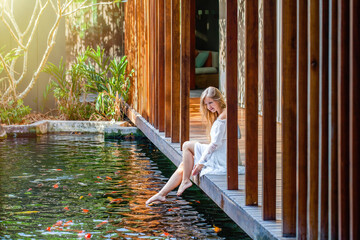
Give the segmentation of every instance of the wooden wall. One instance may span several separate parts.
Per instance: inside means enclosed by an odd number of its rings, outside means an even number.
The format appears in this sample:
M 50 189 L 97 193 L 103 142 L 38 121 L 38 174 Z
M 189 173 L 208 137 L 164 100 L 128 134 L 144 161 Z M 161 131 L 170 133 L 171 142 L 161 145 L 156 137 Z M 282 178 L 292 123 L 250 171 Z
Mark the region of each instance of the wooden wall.
M 262 175 L 263 220 L 276 220 L 276 195 L 281 194 L 283 236 L 301 239 L 359 239 L 359 189 L 356 185 L 359 181 L 359 110 L 356 103 L 359 97 L 359 1 L 331 0 L 296 0 L 282 1 L 280 13 L 276 8 L 277 0 L 263 1 L 263 29 L 259 34 L 258 15 L 259 7 L 256 1 L 246 1 L 245 55 L 246 109 L 246 205 L 258 205 L 258 147 L 257 130 L 259 126 L 257 121 L 258 89 L 258 68 L 263 67 L 263 89 Z M 156 128 L 172 141 L 182 143 L 189 138 L 189 80 L 194 77 L 194 18 L 195 14 L 194 1 L 188 0 L 155 1 L 135 0 L 126 2 L 127 16 L 126 49 L 130 64 L 137 72 L 132 88 L 133 99 L 132 106 Z M 226 88 L 228 119 L 228 189 L 237 189 L 237 141 L 236 130 L 238 98 L 237 94 L 237 0 L 226 0 L 227 13 Z M 282 95 L 282 145 L 276 146 L 276 118 L 277 112 L 276 97 Z M 278 147 L 282 148 L 281 174 L 281 193 L 277 193 L 276 156 Z M 257 56 L 259 35 L 263 36 L 263 66 L 259 65 Z M 281 81 L 281 92 L 277 90 L 276 81 L 279 76 Z M 276 23 L 279 18 L 281 23 L 280 30 Z M 281 54 L 276 54 L 279 45 Z M 278 64 L 282 67 L 277 74 Z

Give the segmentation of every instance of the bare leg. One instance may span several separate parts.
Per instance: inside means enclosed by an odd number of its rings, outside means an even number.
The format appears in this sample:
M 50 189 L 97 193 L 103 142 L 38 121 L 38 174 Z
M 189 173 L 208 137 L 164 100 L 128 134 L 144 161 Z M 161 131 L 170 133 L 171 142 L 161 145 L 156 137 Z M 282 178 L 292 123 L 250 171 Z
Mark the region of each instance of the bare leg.
M 193 142 L 189 142 L 186 146 L 184 143 L 183 152 L 183 164 L 184 162 L 183 169 L 183 175 L 182 180 L 177 193 L 178 196 L 182 195 L 183 192 L 188 188 L 192 186 L 192 183 L 190 179 L 191 173 L 193 169 L 194 165 L 194 151 L 195 143 Z
M 183 163 L 181 163 L 178 168 L 173 174 L 163 188 L 156 194 L 146 201 L 146 204 L 149 204 L 156 201 L 160 201 L 162 202 L 166 200 L 166 195 L 180 184 L 182 180 L 183 170 Z
M 184 174 L 184 172 L 185 168 L 187 172 L 186 175 L 189 179 L 193 166 L 193 161 L 194 163 L 193 156 L 195 142 L 185 142 L 183 146 L 183 161 L 179 166 L 177 170 L 176 170 L 162 189 L 156 194 L 146 201 L 146 205 L 156 201 L 165 201 L 166 199 L 166 195 L 182 183 L 182 181 Z M 192 184 L 190 180 L 189 181 L 191 185 L 185 188 L 183 187 L 182 193 L 186 188 L 187 188 L 191 186 Z M 192 166 L 187 166 L 190 164 Z M 190 161 L 187 159 L 190 158 Z

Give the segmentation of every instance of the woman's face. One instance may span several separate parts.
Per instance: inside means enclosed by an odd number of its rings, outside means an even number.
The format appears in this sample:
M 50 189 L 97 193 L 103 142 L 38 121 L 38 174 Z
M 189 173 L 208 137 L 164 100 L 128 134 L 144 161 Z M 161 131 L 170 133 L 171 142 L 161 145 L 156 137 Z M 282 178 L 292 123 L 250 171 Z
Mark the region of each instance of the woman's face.
M 204 100 L 204 104 L 207 108 L 207 109 L 213 113 L 217 112 L 219 115 L 222 111 L 221 107 L 219 103 L 219 102 L 216 101 L 209 97 L 205 97 Z

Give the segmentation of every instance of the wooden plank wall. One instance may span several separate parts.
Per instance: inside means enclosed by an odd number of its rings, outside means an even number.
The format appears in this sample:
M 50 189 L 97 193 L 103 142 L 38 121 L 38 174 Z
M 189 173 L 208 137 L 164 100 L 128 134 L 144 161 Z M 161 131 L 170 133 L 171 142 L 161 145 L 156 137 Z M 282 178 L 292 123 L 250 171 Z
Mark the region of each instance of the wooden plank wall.
M 258 159 L 258 85 L 258 16 L 259 7 L 257 1 L 245 1 L 246 35 L 245 75 L 246 89 L 246 185 L 246 205 L 258 205 L 258 164 L 262 163 L 262 207 L 264 220 L 276 220 L 276 178 L 281 177 L 282 193 L 281 218 L 284 236 L 295 236 L 299 239 L 359 239 L 359 234 L 359 162 L 359 107 L 359 44 L 359 0 L 305 0 L 281 1 L 278 12 L 276 0 L 263 1 L 263 57 L 264 61 L 262 159 Z M 194 76 L 195 24 L 195 2 L 190 0 L 149 0 L 135 0 L 126 2 L 126 49 L 130 67 L 136 70 L 131 103 L 146 119 L 174 142 L 184 143 L 189 137 L 189 82 Z M 237 0 L 227 0 L 227 50 L 226 83 L 228 138 L 228 189 L 238 189 L 237 166 L 237 88 Z M 276 117 L 277 77 L 281 77 L 282 93 L 282 146 L 276 146 Z M 282 149 L 282 165 L 276 166 L 277 149 Z M 283 170 L 281 176 L 276 175 L 277 167 Z M 279 63 L 281 67 L 281 73 L 276 72 Z M 276 35 L 281 30 L 281 39 Z M 281 29 L 276 28 L 279 21 Z

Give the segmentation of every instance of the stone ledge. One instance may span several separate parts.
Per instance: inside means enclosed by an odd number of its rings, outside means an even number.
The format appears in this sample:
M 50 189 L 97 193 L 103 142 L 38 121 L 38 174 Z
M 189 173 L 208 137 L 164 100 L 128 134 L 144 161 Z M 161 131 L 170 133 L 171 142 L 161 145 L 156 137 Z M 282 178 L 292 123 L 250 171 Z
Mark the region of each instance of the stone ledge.
M 3 126 L 4 134 L 10 136 L 14 137 L 27 136 L 36 136 L 45 134 L 50 133 L 96 133 L 103 134 L 105 138 L 109 138 L 124 139 L 130 140 L 144 137 L 141 131 L 136 127 L 125 127 L 128 123 L 125 121 L 116 122 L 102 121 L 64 121 L 44 120 L 32 124 L 26 125 L 13 125 Z

